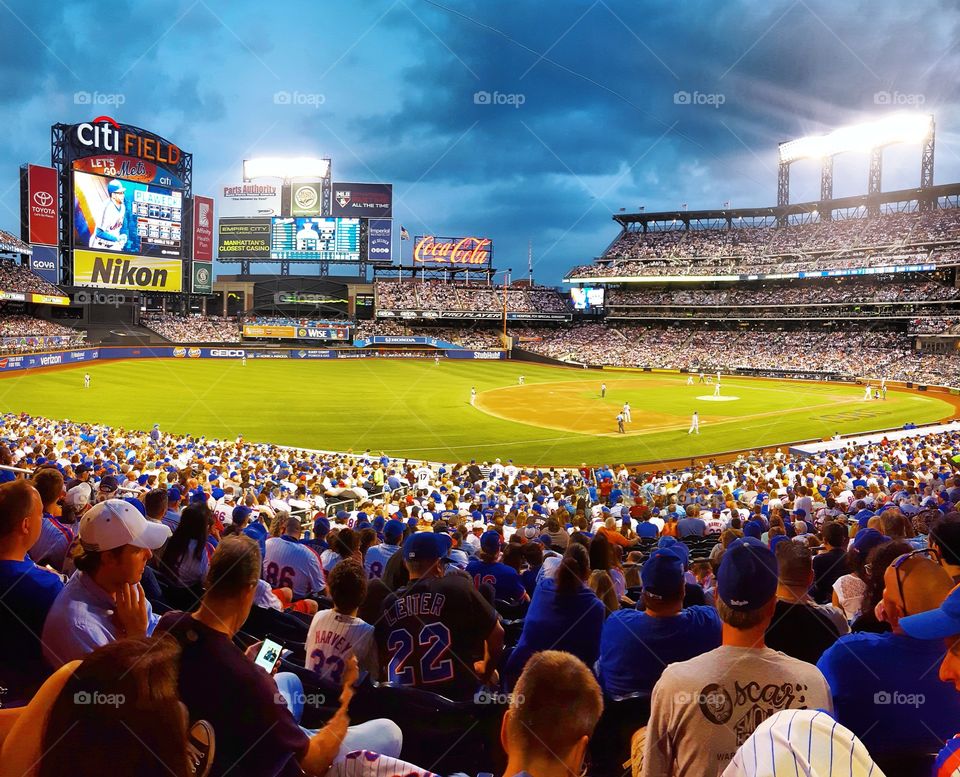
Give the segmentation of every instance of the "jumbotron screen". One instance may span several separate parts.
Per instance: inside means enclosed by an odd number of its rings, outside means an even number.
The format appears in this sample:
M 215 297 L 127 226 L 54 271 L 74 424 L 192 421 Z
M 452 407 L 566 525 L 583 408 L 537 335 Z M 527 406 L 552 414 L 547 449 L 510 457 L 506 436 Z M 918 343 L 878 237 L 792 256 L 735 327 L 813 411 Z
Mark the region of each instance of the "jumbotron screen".
M 360 258 L 360 220 L 356 218 L 301 217 L 299 218 L 273 218 L 271 234 L 271 258 L 281 260 L 325 260 L 335 262 L 358 262 Z
M 180 257 L 182 253 L 182 231 L 183 195 L 180 191 L 157 185 L 95 175 L 83 172 L 73 172 L 73 244 L 75 248 L 85 248 L 148 256 Z
M 600 287 L 584 287 L 582 288 L 572 288 L 570 293 L 574 309 L 576 310 L 587 311 L 596 308 L 604 308 L 604 288 Z

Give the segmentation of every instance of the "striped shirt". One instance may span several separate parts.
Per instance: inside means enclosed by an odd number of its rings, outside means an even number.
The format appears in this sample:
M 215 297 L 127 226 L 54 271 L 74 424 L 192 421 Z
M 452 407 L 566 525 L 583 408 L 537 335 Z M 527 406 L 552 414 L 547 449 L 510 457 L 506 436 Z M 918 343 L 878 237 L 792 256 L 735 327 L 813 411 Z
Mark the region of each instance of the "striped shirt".
M 364 567 L 367 573 L 368 579 L 378 579 L 382 578 L 384 570 L 389 560 L 399 549 L 399 545 L 391 545 L 384 543 L 369 547 L 366 552 L 364 558 Z
M 291 537 L 285 535 L 268 539 L 265 544 L 266 550 L 263 561 L 262 574 L 264 578 L 272 588 L 288 587 L 292 589 L 295 597 L 300 598 L 323 590 L 325 580 L 319 557 L 313 549 L 306 545 L 301 544 Z
M 29 551 L 30 558 L 38 565 L 48 564 L 58 570 L 62 571 L 65 555 L 75 536 L 72 528 L 60 522 L 51 515 L 44 511 L 40 536 Z
M 309 628 L 306 643 L 306 668 L 315 671 L 323 678 L 340 685 L 345 665 L 350 656 L 356 655 L 361 669 L 370 672 L 375 679 L 379 671 L 374 627 L 360 619 L 328 609 L 315 614 Z

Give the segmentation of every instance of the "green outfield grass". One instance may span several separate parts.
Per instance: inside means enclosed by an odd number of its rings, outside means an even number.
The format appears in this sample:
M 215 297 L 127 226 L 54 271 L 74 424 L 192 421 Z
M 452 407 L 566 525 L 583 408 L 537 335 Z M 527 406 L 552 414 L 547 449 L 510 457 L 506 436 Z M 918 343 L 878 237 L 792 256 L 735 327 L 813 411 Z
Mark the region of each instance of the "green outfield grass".
M 862 402 L 863 387 L 748 379 L 723 379 L 723 393 L 740 399 L 720 403 L 696 398 L 712 393 L 712 386 L 687 386 L 681 375 L 571 370 L 521 364 L 443 361 L 438 368 L 431 360 L 280 361 L 250 359 L 245 367 L 237 360 L 153 360 L 94 363 L 73 368 L 7 377 L 0 381 L 0 412 L 19 412 L 147 430 L 156 422 L 166 431 L 231 439 L 242 433 L 246 440 L 336 450 L 386 450 L 389 454 L 443 461 L 512 458 L 518 463 L 547 465 L 676 459 L 801 440 L 940 420 L 954 415 L 953 405 L 935 397 L 891 391 L 886 401 Z M 625 399 L 633 406 L 633 422 L 628 435 L 617 435 L 615 417 Z M 693 409 L 701 413 L 701 435 L 689 437 L 687 429 Z M 470 386 L 476 386 L 482 409 L 469 406 Z M 90 390 L 82 389 L 84 370 L 93 376 Z M 605 400 L 598 395 L 601 379 L 609 386 Z M 526 387 L 516 386 L 520 373 L 526 377 Z

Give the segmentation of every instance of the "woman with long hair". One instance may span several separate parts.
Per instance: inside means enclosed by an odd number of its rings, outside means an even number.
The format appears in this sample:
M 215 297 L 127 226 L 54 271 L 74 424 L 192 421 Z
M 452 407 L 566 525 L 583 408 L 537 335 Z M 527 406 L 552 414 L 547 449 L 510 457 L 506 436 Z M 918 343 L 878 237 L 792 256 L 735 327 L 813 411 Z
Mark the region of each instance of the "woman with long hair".
M 587 584 L 590 577 L 590 561 L 587 549 L 579 543 L 572 543 L 565 551 L 562 561 L 551 576 L 545 575 L 535 589 L 532 601 L 525 617 L 523 629 L 518 642 L 507 663 L 505 674 L 508 684 L 512 684 L 522 671 L 527 661 L 534 653 L 544 650 L 562 650 L 577 656 L 591 667 L 599 655 L 600 636 L 606 612 L 604 606 Z
M 892 630 L 888 624 L 877 619 L 875 611 L 876 606 L 882 599 L 885 586 L 884 578 L 886 570 L 893 561 L 900 556 L 911 552 L 913 548 L 910 544 L 902 540 L 893 540 L 876 546 L 869 554 L 865 565 L 866 579 L 866 586 L 858 616 L 851 625 L 851 632 L 862 632 L 883 633 Z
M 158 555 L 157 565 L 164 576 L 171 584 L 180 587 L 190 587 L 200 585 L 205 577 L 213 550 L 208 544 L 210 511 L 206 506 L 199 504 L 192 504 L 181 512 L 180 522 L 165 546 Z
M 607 616 L 619 609 L 619 601 L 613 579 L 608 571 L 599 569 L 591 572 L 589 580 L 589 586 L 604 605 Z

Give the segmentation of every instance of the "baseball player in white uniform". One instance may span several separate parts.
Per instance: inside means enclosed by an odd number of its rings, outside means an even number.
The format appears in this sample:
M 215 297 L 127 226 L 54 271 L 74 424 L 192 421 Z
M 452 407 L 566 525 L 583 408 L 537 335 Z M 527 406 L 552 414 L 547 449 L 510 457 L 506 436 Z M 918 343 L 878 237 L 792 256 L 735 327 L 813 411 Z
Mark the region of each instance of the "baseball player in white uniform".
M 246 367 L 246 354 L 242 355 L 241 360 L 242 366 Z
M 518 385 L 524 385 L 525 377 L 524 375 L 520 375 L 518 378 Z
M 694 433 L 699 434 L 699 419 L 698 412 L 694 410 L 692 417 L 690 429 L 688 430 L 688 434 Z
M 84 388 L 87 389 L 90 387 L 90 383 L 91 379 L 89 373 L 85 373 L 84 378 Z
M 470 405 L 475 407 L 476 391 L 475 386 L 471 388 L 470 397 Z
M 690 386 L 694 384 L 693 374 L 689 374 L 686 383 L 686 385 Z
M 720 395 L 721 389 L 721 385 L 719 382 L 719 378 L 718 381 L 715 385 L 713 396 L 715 397 L 719 397 Z
M 285 535 L 266 539 L 266 551 L 263 561 L 262 576 L 272 588 L 288 587 L 292 589 L 296 598 L 301 598 L 324 589 L 324 577 L 319 556 L 312 548 L 299 542 L 301 530 L 299 519 L 292 517 L 288 520 Z
M 623 406 L 622 411 L 623 416 L 626 423 L 632 423 L 631 410 L 629 402 L 625 402 Z
M 865 387 L 865 393 L 863 399 L 864 401 L 868 401 L 872 399 L 872 386 L 868 383 Z
M 605 396 L 607 388 L 605 383 L 601 383 L 601 398 L 605 398 Z

